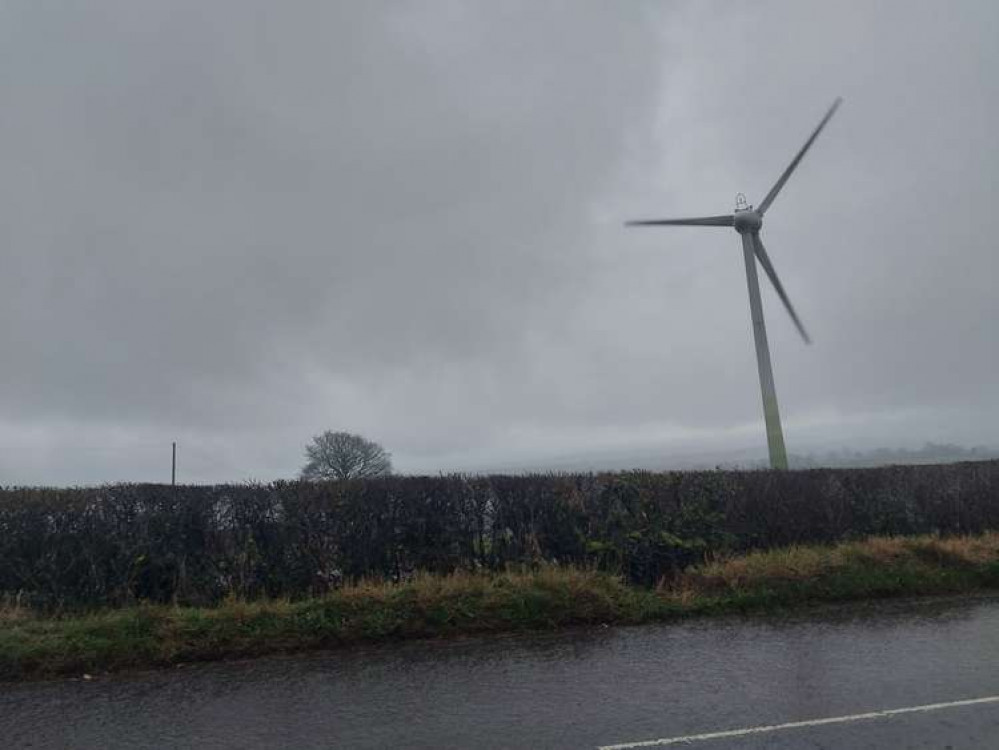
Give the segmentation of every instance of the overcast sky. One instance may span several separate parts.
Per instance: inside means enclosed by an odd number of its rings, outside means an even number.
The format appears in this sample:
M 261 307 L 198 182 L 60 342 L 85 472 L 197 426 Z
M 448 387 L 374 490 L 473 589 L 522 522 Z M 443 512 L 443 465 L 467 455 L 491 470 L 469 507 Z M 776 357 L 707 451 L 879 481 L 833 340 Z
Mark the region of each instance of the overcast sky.
M 999 253 L 995 213 L 999 198 L 999 4 L 993 2 L 371 2 L 45 2 L 0 2 L 0 485 L 169 480 L 171 440 L 178 441 L 182 482 L 266 480 L 297 474 L 308 439 L 326 429 L 354 431 L 382 443 L 404 473 L 533 467 L 575 456 L 767 455 L 739 235 L 725 228 L 623 229 L 623 219 L 728 213 L 739 190 L 758 203 L 837 95 L 846 100 L 768 213 L 763 239 L 815 344 L 804 346 L 769 285 L 763 295 L 789 452 L 943 441 L 999 446 Z

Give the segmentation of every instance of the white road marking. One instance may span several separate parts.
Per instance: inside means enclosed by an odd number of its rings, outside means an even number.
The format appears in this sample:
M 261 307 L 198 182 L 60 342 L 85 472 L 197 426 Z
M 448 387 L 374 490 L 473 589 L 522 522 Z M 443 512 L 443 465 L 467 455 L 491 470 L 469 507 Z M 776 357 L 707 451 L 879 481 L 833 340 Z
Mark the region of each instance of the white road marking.
M 859 714 L 738 729 L 659 739 L 600 746 L 598 750 L 631 750 L 635 748 L 657 747 L 692 743 L 701 741 L 726 738 L 733 738 L 757 734 L 769 733 L 791 729 L 811 727 L 884 718 L 902 714 L 928 712 L 959 707 L 992 703 L 999 703 L 999 695 L 980 698 L 877 711 Z

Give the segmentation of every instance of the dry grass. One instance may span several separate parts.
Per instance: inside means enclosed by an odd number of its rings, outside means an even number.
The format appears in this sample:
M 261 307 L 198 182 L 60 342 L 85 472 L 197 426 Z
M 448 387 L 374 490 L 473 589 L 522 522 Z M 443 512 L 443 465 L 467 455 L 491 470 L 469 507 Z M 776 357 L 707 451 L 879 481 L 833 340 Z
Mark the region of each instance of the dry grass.
M 938 569 L 973 569 L 999 562 L 999 533 L 990 532 L 977 536 L 949 537 L 930 536 L 910 537 L 873 537 L 864 540 L 825 546 L 796 546 L 773 550 L 752 552 L 743 556 L 720 559 L 685 572 L 669 588 L 676 592 L 716 593 L 747 590 L 755 587 L 814 581 L 868 566 L 873 570 L 930 567 Z

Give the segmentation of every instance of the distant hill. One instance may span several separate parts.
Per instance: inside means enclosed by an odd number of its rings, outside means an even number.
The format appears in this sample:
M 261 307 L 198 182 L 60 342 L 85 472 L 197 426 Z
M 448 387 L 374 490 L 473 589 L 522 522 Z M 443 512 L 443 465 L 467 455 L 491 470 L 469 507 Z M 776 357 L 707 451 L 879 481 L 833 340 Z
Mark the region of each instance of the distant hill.
M 756 449 L 680 454 L 643 448 L 638 450 L 619 450 L 556 456 L 532 462 L 513 462 L 466 470 L 473 474 L 501 473 L 622 471 L 640 469 L 655 471 L 728 469 L 732 470 L 769 468 L 769 461 Z M 999 449 L 978 446 L 970 448 L 958 445 L 927 442 L 919 449 L 889 448 L 885 447 L 867 450 L 848 450 L 844 449 L 789 455 L 789 465 L 792 469 L 873 467 L 895 464 L 928 464 L 999 459 Z
M 820 454 L 794 455 L 789 456 L 789 467 L 799 469 L 825 467 L 835 468 L 844 467 L 870 467 L 897 464 L 930 464 L 988 460 L 999 458 L 999 450 L 979 446 L 970 448 L 952 444 L 939 444 L 928 441 L 921 449 L 904 449 L 882 448 L 866 451 L 856 451 L 840 450 Z M 768 466 L 766 461 L 756 462 L 756 466 Z

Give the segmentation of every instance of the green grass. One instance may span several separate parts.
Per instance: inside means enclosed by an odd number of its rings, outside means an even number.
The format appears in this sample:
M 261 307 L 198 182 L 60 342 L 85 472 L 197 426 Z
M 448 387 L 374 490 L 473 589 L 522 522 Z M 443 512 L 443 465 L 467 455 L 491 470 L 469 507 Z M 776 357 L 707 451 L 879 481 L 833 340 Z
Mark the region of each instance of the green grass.
M 360 642 L 553 628 L 593 624 L 633 624 L 696 615 L 764 611 L 821 602 L 913 595 L 965 593 L 999 588 L 999 533 L 970 537 L 877 538 L 831 546 L 794 547 L 720 560 L 695 568 L 654 590 L 630 587 L 614 576 L 590 570 L 555 568 L 497 574 L 422 575 L 406 583 L 363 582 L 315 600 L 227 601 L 215 608 L 142 606 L 77 616 L 42 617 L 12 603 L 0 608 L 0 679 L 10 680 L 90 673 L 336 647 Z

